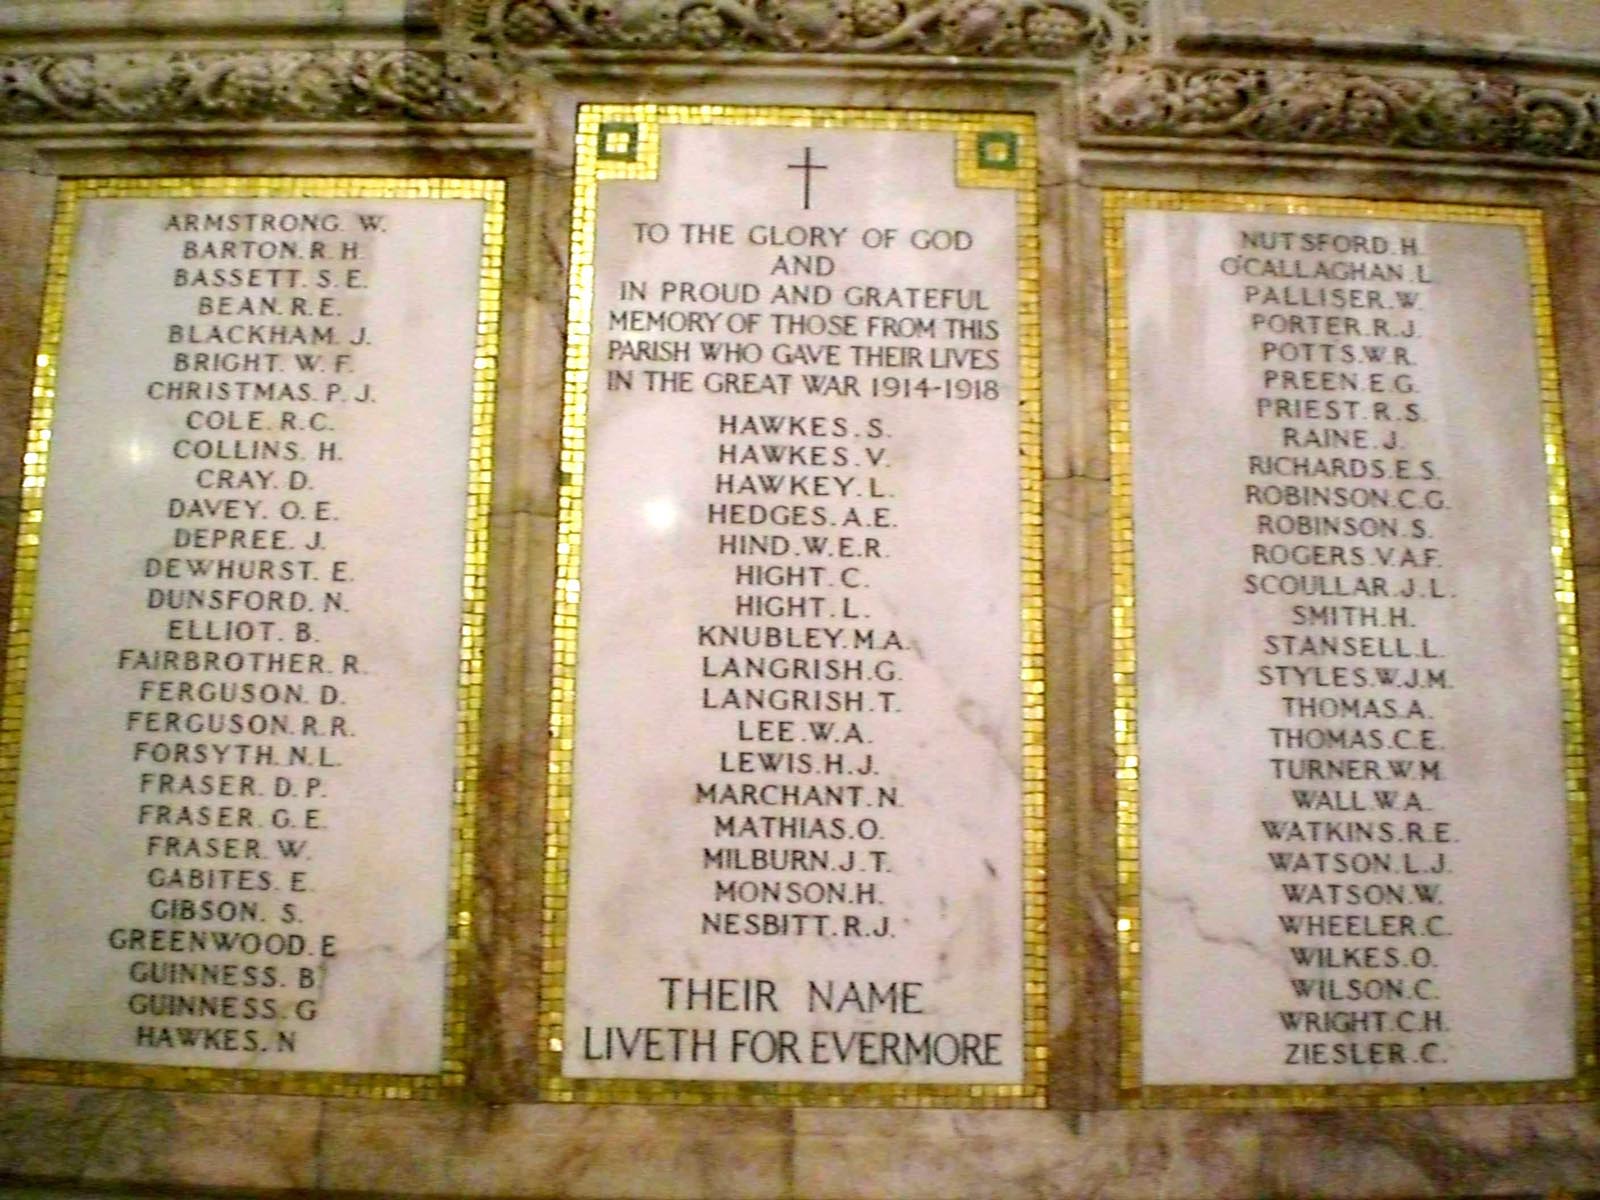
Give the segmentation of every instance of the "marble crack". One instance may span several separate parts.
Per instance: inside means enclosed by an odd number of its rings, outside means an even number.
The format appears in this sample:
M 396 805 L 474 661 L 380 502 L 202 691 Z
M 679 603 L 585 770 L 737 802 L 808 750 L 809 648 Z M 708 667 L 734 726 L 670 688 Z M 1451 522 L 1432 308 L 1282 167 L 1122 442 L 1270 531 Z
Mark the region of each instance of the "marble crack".
M 1201 921 L 1198 902 L 1190 895 L 1183 893 L 1165 893 L 1147 885 L 1144 893 L 1149 899 L 1162 903 L 1177 906 L 1186 911 L 1196 935 L 1204 942 L 1216 946 L 1234 946 L 1242 948 L 1270 963 L 1274 970 L 1282 972 L 1287 979 L 1289 975 L 1288 965 L 1281 956 L 1251 940 L 1240 936 L 1227 936 L 1207 931 Z

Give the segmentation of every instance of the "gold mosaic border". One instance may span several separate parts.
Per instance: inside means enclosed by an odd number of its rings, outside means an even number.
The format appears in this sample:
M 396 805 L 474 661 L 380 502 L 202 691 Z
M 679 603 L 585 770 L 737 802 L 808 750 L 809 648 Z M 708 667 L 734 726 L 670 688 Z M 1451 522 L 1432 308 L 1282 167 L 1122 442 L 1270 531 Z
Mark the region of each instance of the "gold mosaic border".
M 4 934 L 16 817 L 30 638 L 35 605 L 41 524 L 69 269 L 82 201 L 101 198 L 472 199 L 484 202 L 473 371 L 456 718 L 445 1011 L 440 1074 L 425 1075 L 231 1069 L 33 1059 L 0 1059 L 0 1080 L 87 1086 L 136 1087 L 195 1092 L 245 1092 L 381 1099 L 427 1098 L 450 1094 L 465 1084 L 476 829 L 480 803 L 480 752 L 484 686 L 484 644 L 494 417 L 497 393 L 506 209 L 504 181 L 438 178 L 232 176 L 64 179 L 59 186 L 46 271 L 42 321 L 24 463 L 0 727 L 0 979 L 5 965 Z
M 1117 811 L 1116 822 L 1118 975 L 1121 1012 L 1119 1095 L 1128 1106 L 1281 1109 L 1582 1101 L 1600 1092 L 1600 1066 L 1597 1062 L 1591 848 L 1576 595 L 1563 415 L 1542 212 L 1529 208 L 1261 194 L 1108 190 L 1102 194 L 1102 237 L 1106 276 L 1107 383 L 1111 472 L 1112 635 Z M 1215 1085 L 1143 1085 L 1142 1080 L 1140 855 L 1134 530 L 1125 221 L 1128 210 L 1274 214 L 1507 225 L 1521 229 L 1527 254 L 1541 407 L 1541 429 L 1548 474 L 1548 498 L 1564 743 L 1564 786 L 1569 835 L 1576 1075 L 1568 1080 L 1423 1084 Z
M 542 936 L 542 982 L 538 1033 L 541 1100 L 563 1102 L 846 1107 L 1045 1107 L 1047 1070 L 1047 992 L 1042 433 L 1037 142 L 1032 118 L 1026 115 L 889 110 L 705 105 L 582 105 L 576 137 L 556 564 Z M 1017 194 L 1021 585 L 1023 786 L 1023 980 L 1024 1080 L 1018 1084 L 846 1084 L 569 1078 L 562 1075 L 568 935 L 568 895 L 587 404 L 590 371 L 598 184 L 607 179 L 655 179 L 659 168 L 660 127 L 665 124 L 941 132 L 954 134 L 958 185 L 1013 188 Z M 638 144 L 627 145 L 629 125 Z

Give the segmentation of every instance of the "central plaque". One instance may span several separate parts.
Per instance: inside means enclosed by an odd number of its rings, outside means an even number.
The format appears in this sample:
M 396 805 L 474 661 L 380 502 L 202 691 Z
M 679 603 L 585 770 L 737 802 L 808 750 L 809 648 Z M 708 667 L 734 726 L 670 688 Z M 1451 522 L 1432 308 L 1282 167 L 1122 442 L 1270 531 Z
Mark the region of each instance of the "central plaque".
M 1017 116 L 643 106 L 586 106 L 578 135 L 547 855 L 544 1095 L 562 1100 L 1042 1104 L 1044 963 L 1036 222 L 1031 123 Z

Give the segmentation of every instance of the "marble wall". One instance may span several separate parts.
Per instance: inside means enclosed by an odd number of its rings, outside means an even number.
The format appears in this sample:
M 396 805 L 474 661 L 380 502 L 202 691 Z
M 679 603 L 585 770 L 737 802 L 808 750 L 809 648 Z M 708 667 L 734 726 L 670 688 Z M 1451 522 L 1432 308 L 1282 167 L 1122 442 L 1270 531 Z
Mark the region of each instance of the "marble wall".
M 78 1 L 5 5 L 0 20 L 0 514 L 15 528 L 55 180 L 82 175 L 447 175 L 507 180 L 507 231 L 495 483 L 489 510 L 486 678 L 464 1087 L 441 1099 L 385 1099 L 372 1094 L 279 1094 L 29 1081 L 17 1064 L 0 1064 L 0 1181 L 10 1188 L 102 1195 L 135 1191 L 589 1197 L 1185 1196 L 1430 1197 L 1573 1194 L 1600 1189 L 1600 1126 L 1591 1100 L 1527 1098 L 1312 1106 L 1280 1095 L 1206 1108 L 1128 1087 L 1119 929 L 1115 531 L 1103 197 L 1116 188 L 1527 207 L 1542 213 L 1549 243 L 1556 343 L 1565 403 L 1578 612 L 1590 730 L 1600 683 L 1600 434 L 1595 399 L 1600 382 L 1600 78 L 1591 71 L 1597 32 L 1584 6 L 1549 3 L 1344 6 L 1333 23 L 1325 6 L 1220 0 L 991 0 L 570 4 L 516 0 L 354 4 Z M 1037 126 L 1047 782 L 1048 1082 L 1042 1109 L 549 1103 L 540 1098 L 545 829 L 570 231 L 577 105 L 650 101 L 1029 113 Z

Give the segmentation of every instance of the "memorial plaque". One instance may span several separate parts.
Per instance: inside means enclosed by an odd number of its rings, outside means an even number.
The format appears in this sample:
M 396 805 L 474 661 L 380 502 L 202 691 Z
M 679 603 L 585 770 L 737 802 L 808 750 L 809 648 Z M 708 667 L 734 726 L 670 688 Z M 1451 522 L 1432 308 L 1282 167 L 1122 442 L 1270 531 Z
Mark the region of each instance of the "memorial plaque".
M 0 1049 L 10 1078 L 395 1096 L 431 1094 L 463 1078 L 461 1010 L 481 680 L 484 565 L 503 214 L 503 185 L 473 180 L 233 179 L 79 180 L 62 184 L 46 301 L 6 679 L 5 806 L 12 814 Z
M 543 1093 L 551 1099 L 993 1105 L 1043 1103 L 1043 817 L 1036 212 L 1032 123 L 1025 116 L 590 105 L 579 126 L 549 824 Z
M 1117 578 L 1126 1089 L 1159 1102 L 1315 1104 L 1569 1098 L 1589 1088 L 1594 1064 L 1583 747 L 1560 405 L 1540 215 L 1532 210 L 1283 198 L 1116 192 L 1107 202 L 1114 449 L 1119 494 Z

